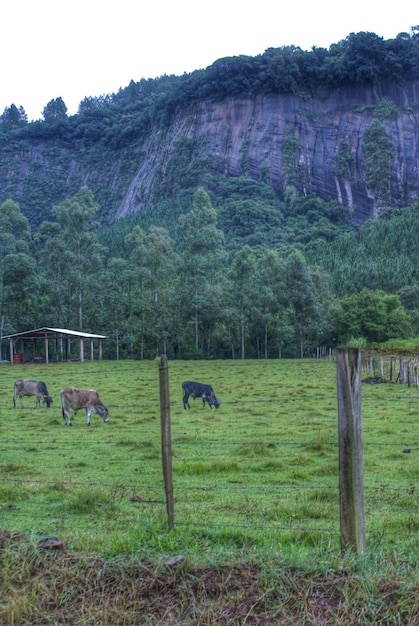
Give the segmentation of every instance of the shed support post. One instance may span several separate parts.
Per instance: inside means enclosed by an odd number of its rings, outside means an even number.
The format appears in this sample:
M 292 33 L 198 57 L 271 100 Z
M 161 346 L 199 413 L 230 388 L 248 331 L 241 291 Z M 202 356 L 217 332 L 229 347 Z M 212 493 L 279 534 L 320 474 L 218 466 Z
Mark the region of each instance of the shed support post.
M 48 338 L 46 334 L 44 341 L 45 347 L 45 362 L 47 365 L 49 361 L 48 354 Z

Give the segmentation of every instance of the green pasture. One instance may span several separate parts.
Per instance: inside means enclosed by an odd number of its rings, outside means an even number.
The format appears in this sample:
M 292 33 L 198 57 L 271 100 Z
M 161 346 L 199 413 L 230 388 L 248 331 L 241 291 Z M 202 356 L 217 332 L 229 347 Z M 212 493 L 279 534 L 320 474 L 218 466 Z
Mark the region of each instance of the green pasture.
M 261 360 L 257 361 L 169 362 L 170 401 L 175 520 L 174 530 L 168 533 L 162 471 L 159 386 L 159 362 L 113 361 L 35 365 L 0 364 L 0 529 L 27 533 L 34 538 L 57 536 L 74 550 L 96 551 L 104 555 L 186 555 L 202 561 L 282 553 L 298 560 L 315 555 L 340 554 L 337 424 L 336 365 L 332 360 Z M 399 561 L 401 567 L 416 565 L 419 542 L 418 490 L 419 486 L 419 390 L 403 384 L 362 385 L 365 499 L 367 550 L 378 546 L 381 557 Z M 68 385 L 97 389 L 111 416 L 107 425 L 95 414 L 88 429 L 83 410 L 74 417 L 71 429 L 63 424 L 58 391 Z M 35 398 L 23 398 L 25 408 L 12 409 L 13 382 L 21 377 L 44 380 L 54 400 L 51 408 L 35 409 Z M 187 379 L 210 383 L 222 402 L 220 409 L 203 408 L 201 400 L 190 400 L 191 410 L 183 409 L 181 383 Z

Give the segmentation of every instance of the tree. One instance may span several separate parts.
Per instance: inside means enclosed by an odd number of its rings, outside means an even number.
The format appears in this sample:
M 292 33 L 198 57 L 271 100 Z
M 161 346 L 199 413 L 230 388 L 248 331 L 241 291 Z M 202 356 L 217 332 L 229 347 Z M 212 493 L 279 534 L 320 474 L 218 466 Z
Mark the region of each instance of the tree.
M 232 312 L 236 312 L 230 323 L 230 329 L 229 333 L 232 338 L 233 335 L 234 322 L 238 320 L 240 327 L 240 358 L 245 359 L 245 349 L 246 329 L 250 319 L 251 313 L 252 303 L 254 296 L 254 285 L 256 258 L 254 250 L 246 244 L 242 249 L 236 252 L 230 265 L 229 276 L 230 282 L 232 286 L 231 291 L 231 303 L 230 307 Z
M 200 345 L 200 339 L 199 335 L 200 321 L 204 322 L 205 312 L 210 313 L 213 300 L 214 287 L 217 283 L 218 273 L 225 263 L 224 237 L 223 232 L 217 229 L 217 212 L 212 206 L 210 198 L 206 191 L 201 186 L 194 194 L 191 212 L 180 216 L 179 223 L 183 233 L 184 255 L 184 284 L 192 294 L 192 304 L 194 311 L 195 348 L 198 352 Z M 207 332 L 211 332 L 208 325 Z M 208 315 L 205 321 L 209 322 Z
M 300 251 L 296 250 L 291 253 L 286 261 L 286 279 L 288 299 L 291 306 L 292 316 L 297 334 L 299 338 L 299 346 L 300 358 L 303 358 L 306 347 L 312 347 L 312 343 L 318 329 L 318 323 L 320 316 L 314 284 L 306 261 L 303 254 Z
M 126 350 L 129 346 L 132 357 L 133 332 L 132 325 L 132 310 L 135 305 L 134 292 L 136 281 L 135 271 L 129 259 L 112 257 L 108 258 L 101 282 L 103 292 L 107 294 L 106 299 L 106 306 L 100 307 L 98 322 L 101 328 L 109 328 L 108 335 L 113 339 L 116 359 L 120 360 L 121 354 L 126 356 Z M 106 348 L 110 349 L 108 341 Z
M 257 292 L 253 294 L 252 316 L 255 322 L 257 328 L 258 346 L 258 356 L 262 351 L 260 348 L 260 329 L 262 330 L 263 344 L 263 355 L 266 360 L 270 353 L 269 346 L 277 337 L 278 328 L 284 319 L 284 312 L 287 306 L 286 288 L 284 280 L 284 268 L 282 260 L 277 251 L 264 247 L 254 266 L 254 275 L 252 283 L 256 286 Z
M 156 356 L 161 352 L 167 354 L 168 341 L 177 334 L 175 321 L 179 316 L 179 292 L 178 278 L 181 265 L 181 260 L 174 250 L 174 242 L 170 237 L 168 231 L 161 227 L 151 226 L 145 239 L 147 268 L 147 282 L 152 301 L 152 335 L 154 335 Z
M 248 198 L 250 199 L 230 200 L 223 203 L 223 208 L 220 215 L 220 222 L 224 231 L 228 233 L 229 245 L 229 249 L 234 248 L 241 247 L 246 243 L 252 245 L 271 244 L 281 238 L 283 217 L 279 209 L 275 206 L 262 200 Z
M 374 120 L 366 130 L 362 139 L 362 149 L 364 162 L 365 178 L 365 185 L 373 192 L 379 201 L 388 202 L 390 198 L 391 169 L 394 158 L 394 149 L 384 127 L 378 120 Z
M 36 299 L 38 291 L 38 282 L 33 255 L 33 249 L 29 224 L 27 219 L 21 212 L 19 204 L 9 198 L 0 207 L 0 314 L 1 320 L 6 322 L 6 327 L 11 330 L 22 327 L 25 322 L 36 316 Z
M 346 342 L 353 338 L 363 338 L 370 342 L 383 342 L 391 338 L 406 338 L 410 335 L 411 329 L 408 317 L 403 307 L 399 296 L 385 293 L 381 290 L 373 290 L 365 288 L 358 294 L 353 294 L 341 300 L 342 309 L 341 320 L 341 341 Z
M 28 119 L 25 110 L 21 105 L 19 108 L 15 105 L 13 103 L 10 107 L 6 107 L 1 118 L 1 123 L 4 130 L 8 131 L 18 127 L 24 126 L 28 123 Z
M 46 222 L 40 229 L 40 242 L 43 247 L 41 254 L 44 269 L 52 289 L 51 296 L 57 303 L 57 316 L 62 324 L 77 324 L 79 330 L 83 330 L 86 306 L 91 325 L 98 307 L 107 305 L 98 279 L 103 267 L 104 248 L 100 245 L 95 231 L 98 225 L 94 220 L 98 208 L 91 191 L 84 186 L 80 191 L 53 208 L 53 215 L 58 219 L 56 223 Z M 51 259 L 55 261 L 52 266 Z
M 344 59 L 345 67 L 348 77 L 351 82 L 378 86 L 383 77 L 382 74 L 385 69 L 383 64 L 386 56 L 386 46 L 383 38 L 371 32 L 361 32 L 357 33 L 352 33 L 343 41 Z
M 46 122 L 50 122 L 67 119 L 67 108 L 64 102 L 61 97 L 59 97 L 49 101 L 43 110 L 43 117 Z

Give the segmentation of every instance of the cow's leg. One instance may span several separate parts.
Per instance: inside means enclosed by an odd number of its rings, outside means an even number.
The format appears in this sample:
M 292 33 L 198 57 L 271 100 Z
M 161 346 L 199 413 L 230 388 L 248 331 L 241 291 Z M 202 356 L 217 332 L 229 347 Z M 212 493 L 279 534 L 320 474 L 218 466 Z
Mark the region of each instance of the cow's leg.
M 70 420 L 70 416 L 69 409 L 63 407 L 62 409 L 62 413 L 64 421 L 64 425 L 72 426 L 72 424 Z
M 189 408 L 190 408 L 189 401 L 188 403 L 189 394 L 185 392 L 183 399 L 183 401 L 184 409 Z
M 37 394 L 36 395 L 36 401 L 35 408 L 40 408 L 41 404 L 41 396 Z
M 23 410 L 24 407 L 22 399 L 23 396 L 19 394 L 18 397 L 20 405 L 20 406 Z
M 92 411 L 91 407 L 87 408 L 86 409 L 86 413 L 87 425 L 89 428 L 91 424 L 90 421 L 90 416 Z

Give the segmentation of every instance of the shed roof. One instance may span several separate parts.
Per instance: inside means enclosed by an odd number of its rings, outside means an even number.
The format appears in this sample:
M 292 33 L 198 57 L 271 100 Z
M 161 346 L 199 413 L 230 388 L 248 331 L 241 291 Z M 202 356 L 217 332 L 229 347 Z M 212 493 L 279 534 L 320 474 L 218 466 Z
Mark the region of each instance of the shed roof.
M 60 336 L 69 336 L 88 339 L 103 339 L 108 337 L 103 335 L 65 329 L 46 327 L 35 329 L 13 334 L 5 336 L 3 336 L 3 339 L 32 339 L 50 337 L 59 335 Z

